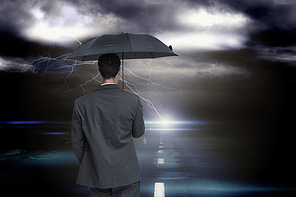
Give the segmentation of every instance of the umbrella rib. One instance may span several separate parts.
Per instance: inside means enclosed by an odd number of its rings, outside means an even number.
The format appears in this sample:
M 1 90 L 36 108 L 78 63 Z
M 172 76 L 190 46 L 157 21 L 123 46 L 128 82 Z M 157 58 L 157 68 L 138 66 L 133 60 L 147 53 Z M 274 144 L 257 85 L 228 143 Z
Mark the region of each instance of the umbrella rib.
M 154 54 L 153 56 L 152 52 L 149 52 L 151 55 L 153 59 L 155 59 Z
M 94 39 L 93 40 L 89 46 L 87 48 L 87 52 L 83 57 L 82 61 L 84 61 L 88 54 L 89 54 L 89 50 L 94 42 L 99 38 L 96 38 Z

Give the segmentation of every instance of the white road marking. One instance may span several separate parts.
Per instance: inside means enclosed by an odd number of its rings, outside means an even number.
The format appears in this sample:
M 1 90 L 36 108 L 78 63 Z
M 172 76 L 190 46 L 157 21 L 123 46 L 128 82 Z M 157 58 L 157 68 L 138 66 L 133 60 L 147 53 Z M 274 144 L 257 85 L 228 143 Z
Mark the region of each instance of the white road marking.
M 158 164 L 164 164 L 164 158 L 158 158 Z
M 154 197 L 165 197 L 165 192 L 164 183 L 160 182 L 156 182 L 155 185 Z
M 163 146 L 159 146 L 159 148 L 163 148 Z
M 163 153 L 163 150 L 158 150 L 158 153 Z

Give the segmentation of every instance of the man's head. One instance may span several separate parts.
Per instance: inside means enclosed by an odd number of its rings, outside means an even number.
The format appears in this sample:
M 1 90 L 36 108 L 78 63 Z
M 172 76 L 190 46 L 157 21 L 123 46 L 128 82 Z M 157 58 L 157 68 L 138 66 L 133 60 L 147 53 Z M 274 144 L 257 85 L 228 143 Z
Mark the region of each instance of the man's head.
M 115 54 L 113 53 L 109 53 L 111 54 L 105 54 L 99 57 L 98 64 L 99 71 L 101 75 L 104 79 L 108 79 L 115 78 L 119 71 L 120 67 L 120 61 L 119 57 Z

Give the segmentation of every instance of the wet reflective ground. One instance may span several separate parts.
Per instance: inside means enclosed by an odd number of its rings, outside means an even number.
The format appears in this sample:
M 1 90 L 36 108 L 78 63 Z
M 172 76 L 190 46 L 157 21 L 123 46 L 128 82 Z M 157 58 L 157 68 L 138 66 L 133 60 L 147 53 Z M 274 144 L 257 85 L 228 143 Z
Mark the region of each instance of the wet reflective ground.
M 142 196 L 154 196 L 155 189 L 162 190 L 162 188 L 157 188 L 156 183 L 163 183 L 164 191 L 164 195 L 159 196 L 292 196 L 296 194 L 295 181 L 286 179 L 292 176 L 281 174 L 285 172 L 281 170 L 279 165 L 277 170 L 270 163 L 270 153 L 271 149 L 259 143 L 258 139 L 250 141 L 245 139 L 243 134 L 235 136 L 232 132 L 227 133 L 219 133 L 223 130 L 202 130 L 180 131 L 154 131 L 146 134 L 147 142 L 146 146 L 138 146 L 139 159 L 144 179 L 142 182 Z M 291 174 L 295 173 L 295 169 Z
M 272 141 L 266 139 L 253 130 L 248 132 L 244 129 L 233 129 L 229 128 L 221 129 L 206 127 L 191 127 L 177 126 L 168 128 L 167 126 L 161 128 L 150 125 L 143 137 L 135 140 L 136 147 L 143 178 L 141 182 L 141 197 L 164 196 L 271 196 L 296 196 L 295 172 L 292 154 L 287 159 L 283 151 L 290 153 L 294 150 L 286 150 L 281 147 L 271 145 Z M 88 196 L 87 188 L 75 184 L 78 168 L 78 163 L 71 149 L 71 144 L 69 140 L 69 134 L 65 133 L 53 135 L 47 133 L 48 138 L 41 135 L 27 138 L 32 144 L 37 138 L 42 145 L 38 145 L 39 149 L 34 146 L 27 149 L 24 145 L 20 148 L 14 147 L 0 152 L 0 188 L 2 193 L 8 192 L 13 196 L 19 195 L 42 196 Z M 24 133 L 20 136 L 29 135 Z

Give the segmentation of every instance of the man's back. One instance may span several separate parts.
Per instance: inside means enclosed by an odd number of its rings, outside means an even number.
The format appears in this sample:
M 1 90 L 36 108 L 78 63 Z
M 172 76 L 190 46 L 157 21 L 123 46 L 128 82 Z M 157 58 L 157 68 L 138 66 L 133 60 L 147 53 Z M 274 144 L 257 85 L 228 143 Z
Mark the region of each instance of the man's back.
M 111 85 L 104 85 L 94 92 L 85 96 L 79 98 L 75 101 L 75 105 L 73 113 L 72 128 L 72 141 L 75 154 L 80 163 L 80 168 L 77 183 L 83 185 L 90 187 L 105 188 L 112 188 L 130 184 L 139 181 L 141 178 L 140 170 L 133 142 L 132 137 L 139 137 L 143 135 L 145 129 L 144 125 L 142 108 L 139 97 L 120 89 L 116 84 Z

